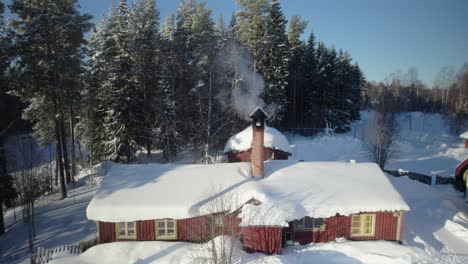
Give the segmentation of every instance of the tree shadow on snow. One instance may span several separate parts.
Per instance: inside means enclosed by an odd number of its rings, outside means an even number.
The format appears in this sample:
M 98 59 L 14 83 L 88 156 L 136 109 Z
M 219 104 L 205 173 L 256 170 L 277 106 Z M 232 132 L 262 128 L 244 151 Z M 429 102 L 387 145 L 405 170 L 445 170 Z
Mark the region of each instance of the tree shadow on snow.
M 187 246 L 186 243 L 180 242 L 175 242 L 174 244 L 168 247 L 163 250 L 159 251 L 155 254 L 148 257 L 144 259 L 139 259 L 134 262 L 134 264 L 142 264 L 157 263 L 157 261 L 166 256 L 171 254 L 175 251 L 181 248 L 183 248 Z

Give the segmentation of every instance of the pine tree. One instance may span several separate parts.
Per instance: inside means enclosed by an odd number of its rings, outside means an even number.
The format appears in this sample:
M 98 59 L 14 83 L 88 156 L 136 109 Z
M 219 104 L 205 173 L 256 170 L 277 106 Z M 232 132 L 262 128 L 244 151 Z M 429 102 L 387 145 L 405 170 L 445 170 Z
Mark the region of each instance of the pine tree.
M 161 104 L 161 94 L 157 86 L 159 77 L 160 65 L 160 49 L 159 44 L 160 40 L 159 31 L 159 12 L 156 7 L 154 0 L 137 0 L 130 14 L 130 28 L 132 39 L 131 51 L 133 60 L 134 74 L 136 85 L 136 90 L 139 96 L 142 96 L 143 104 L 140 113 L 134 113 L 137 118 L 136 123 L 136 141 L 142 147 L 146 148 L 148 155 L 154 147 L 157 141 L 156 136 L 154 132 L 157 126 L 158 114 L 156 106 Z
M 32 122 L 35 133 L 43 142 L 51 142 L 51 135 L 55 135 L 56 144 L 60 147 L 60 129 L 56 126 L 60 125 L 55 120 L 56 116 L 67 112 L 79 86 L 80 75 L 83 71 L 82 63 L 83 53 L 82 46 L 87 43 L 84 39 L 84 33 L 92 26 L 89 22 L 91 16 L 86 14 L 82 15 L 78 10 L 77 0 L 65 0 L 33 2 L 24 0 L 13 0 L 10 10 L 17 16 L 11 21 L 11 29 L 14 33 L 13 40 L 15 50 L 20 50 L 15 58 L 16 62 L 12 71 L 16 95 L 27 105 L 23 116 Z M 62 197 L 66 198 L 66 189 L 62 185 Z M 58 154 L 56 163 L 60 165 L 62 157 Z M 64 183 L 63 172 L 60 170 L 61 182 Z
M 287 104 L 286 89 L 289 73 L 288 65 L 290 57 L 289 44 L 286 33 L 286 20 L 281 10 L 279 2 L 275 0 L 272 3 L 268 13 L 264 40 L 260 49 L 259 71 L 263 76 L 265 83 L 265 88 L 262 97 L 267 106 L 273 114 L 270 120 L 273 125 L 279 126 L 285 114 Z
M 13 183 L 13 179 L 7 172 L 7 164 L 4 141 L 7 128 L 10 125 L 7 118 L 0 118 L 0 236 L 5 232 L 3 206 L 7 208 L 12 206 L 11 202 L 16 197 L 16 190 Z M 5 113 L 9 109 L 5 107 L 5 98 L 7 90 L 7 86 L 4 74 L 9 62 L 9 53 L 8 49 L 11 45 L 9 36 L 7 36 L 5 27 L 3 20 L 4 4 L 0 1 L 0 113 Z

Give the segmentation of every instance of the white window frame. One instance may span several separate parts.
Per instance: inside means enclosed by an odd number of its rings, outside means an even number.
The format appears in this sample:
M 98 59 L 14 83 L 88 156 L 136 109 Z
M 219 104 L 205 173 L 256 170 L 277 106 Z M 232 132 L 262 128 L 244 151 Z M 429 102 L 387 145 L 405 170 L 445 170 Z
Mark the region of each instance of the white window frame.
M 350 232 L 351 237 L 370 237 L 375 236 L 375 232 L 376 214 L 359 214 L 357 215 L 351 215 L 351 225 Z M 367 230 L 369 224 L 370 224 L 371 232 L 366 232 L 366 228 Z M 369 217 L 373 217 L 370 221 L 366 219 Z
M 116 238 L 119 239 L 129 239 L 136 240 L 137 238 L 137 227 L 136 222 L 119 222 L 117 223 L 116 224 Z M 133 224 L 133 235 L 129 235 L 129 230 L 128 226 L 130 223 Z M 124 223 L 124 229 L 125 235 L 121 235 L 120 232 L 121 231 L 120 224 Z
M 296 220 L 293 222 L 296 230 L 319 231 L 324 231 L 326 228 L 326 222 L 324 218 L 312 218 L 307 216 L 297 220 Z M 305 227 L 306 225 L 305 220 L 307 219 L 305 218 L 310 218 L 312 222 L 312 227 Z M 320 219 L 322 220 L 322 224 L 320 226 L 316 226 L 316 222 L 315 221 L 317 220 Z M 302 222 L 302 227 L 298 227 L 297 224 L 297 222 Z
M 159 219 L 155 220 L 155 239 L 158 240 L 177 240 L 177 221 L 174 219 L 167 218 L 163 219 Z M 164 225 L 165 235 L 159 235 L 159 230 L 162 228 L 159 228 L 159 223 L 164 223 Z M 168 235 L 168 230 L 170 229 L 174 229 L 174 231 L 173 235 Z M 168 222 L 172 222 L 171 221 L 173 222 L 173 228 L 168 228 Z

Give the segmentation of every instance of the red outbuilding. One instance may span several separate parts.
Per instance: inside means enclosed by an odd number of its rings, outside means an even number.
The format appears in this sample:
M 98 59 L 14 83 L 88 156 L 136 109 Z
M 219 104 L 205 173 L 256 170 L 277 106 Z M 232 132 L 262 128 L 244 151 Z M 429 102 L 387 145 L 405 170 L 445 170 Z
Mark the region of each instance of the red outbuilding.
M 292 150 L 286 137 L 276 129 L 265 125 L 263 129 L 263 153 L 264 151 L 263 160 L 287 160 L 292 153 Z M 250 162 L 251 158 L 254 126 L 252 125 L 237 134 L 232 136 L 228 141 L 224 149 L 224 154 L 227 155 L 228 162 Z M 266 118 L 266 114 L 261 109 L 257 113 L 265 118 Z
M 158 240 L 202 243 L 222 234 L 239 239 L 247 252 L 262 252 L 268 254 L 281 254 L 283 247 L 293 243 L 330 242 L 342 237 L 352 240 L 379 240 L 402 241 L 404 215 L 410 208 L 377 165 L 373 163 L 335 162 L 302 162 L 290 160 L 265 160 L 264 142 L 268 141 L 264 131 L 269 129 L 264 123 L 266 115 L 260 108 L 252 113 L 253 121 L 250 131 L 253 139 L 250 150 L 252 161 L 204 165 L 152 164 L 116 164 L 112 166 L 87 208 L 87 218 L 97 222 L 98 236 L 101 243 L 117 241 L 145 241 Z M 287 153 L 289 148 L 280 148 Z

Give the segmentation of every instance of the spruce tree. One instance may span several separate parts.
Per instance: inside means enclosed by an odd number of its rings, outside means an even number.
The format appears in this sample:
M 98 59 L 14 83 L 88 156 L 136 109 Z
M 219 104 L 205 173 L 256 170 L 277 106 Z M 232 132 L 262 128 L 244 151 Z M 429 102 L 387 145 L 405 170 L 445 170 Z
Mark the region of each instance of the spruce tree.
M 158 84 L 158 88 L 162 93 L 162 101 L 158 110 L 160 112 L 158 122 L 159 125 L 158 134 L 159 141 L 158 146 L 163 151 L 163 158 L 165 162 L 172 162 L 178 153 L 180 137 L 177 131 L 177 123 L 175 95 L 175 73 L 176 69 L 175 60 L 174 37 L 175 29 L 175 18 L 173 13 L 170 13 L 166 18 L 162 28 L 161 52 L 160 76 Z
M 160 126 L 159 133 L 159 146 L 162 150 L 163 156 L 165 162 L 172 162 L 176 156 L 179 148 L 178 143 L 179 137 L 177 132 L 176 119 L 176 106 L 174 98 L 174 81 L 171 72 L 170 61 L 165 59 L 166 63 L 161 64 L 161 71 L 160 75 L 159 86 L 163 93 L 163 98 L 159 122 Z
M 321 46 L 320 50 L 317 49 L 317 45 L 315 41 L 315 37 L 313 33 L 311 33 L 308 39 L 307 44 L 304 55 L 304 67 L 303 69 L 305 81 L 304 94 L 303 101 L 304 99 L 304 117 L 303 121 L 305 127 L 314 129 L 317 128 L 323 128 L 321 121 L 323 114 L 321 114 L 322 108 L 322 88 L 319 84 L 318 73 L 318 58 L 322 51 L 323 46 Z M 314 131 L 309 131 L 310 134 Z
M 240 6 L 240 10 L 235 13 L 234 19 L 230 21 L 235 23 L 233 30 L 237 39 L 245 46 L 249 49 L 252 55 L 253 63 L 252 68 L 254 73 L 258 72 L 258 66 L 261 55 L 260 49 L 264 42 L 264 37 L 266 30 L 266 21 L 269 7 L 267 0 L 237 0 L 238 5 Z
M 300 38 L 304 31 L 307 25 L 307 22 L 302 20 L 299 16 L 293 16 L 289 22 L 288 27 L 288 38 L 290 45 L 290 50 L 291 58 L 289 62 L 289 68 L 290 74 L 288 82 L 287 91 L 288 104 L 287 107 L 287 113 L 284 124 L 288 127 L 304 127 L 305 108 L 304 105 L 304 91 L 307 86 L 305 84 L 306 79 L 305 78 L 306 74 L 305 69 L 305 43 Z
M 134 70 L 131 52 L 131 36 L 129 30 L 129 16 L 126 1 L 121 0 L 115 18 L 110 18 L 107 38 L 104 45 L 105 52 L 111 55 L 106 72 L 107 78 L 103 80 L 102 88 L 106 95 L 105 97 L 107 101 L 104 109 L 100 109 L 104 115 L 103 124 L 105 136 L 104 141 L 102 142 L 105 153 L 105 158 L 118 162 L 131 162 L 136 158 L 136 154 L 138 147 L 136 140 L 138 125 L 137 121 L 139 118 L 138 113 L 141 113 L 142 102 L 141 97 L 138 91 L 134 77 Z
M 106 77 L 106 59 L 104 49 L 104 42 L 107 35 L 107 20 L 103 17 L 99 24 L 93 28 L 89 42 L 88 49 L 88 70 L 85 75 L 83 87 L 81 92 L 82 102 L 78 113 L 80 122 L 76 125 L 77 139 L 85 146 L 88 151 L 88 158 L 91 163 L 96 163 L 102 160 L 104 155 L 104 151 L 100 143 L 104 138 L 104 128 L 103 126 L 104 112 L 98 109 L 103 109 L 106 101 L 105 97 L 105 93 L 102 88 L 102 82 Z
M 271 121 L 272 125 L 280 126 L 285 113 L 287 104 L 286 93 L 286 87 L 288 83 L 289 72 L 288 65 L 290 57 L 289 44 L 286 33 L 286 21 L 278 1 L 274 0 L 270 6 L 267 18 L 266 29 L 264 40 L 260 49 L 259 71 L 263 77 L 265 82 L 265 87 L 262 96 L 262 98 L 272 114 Z
M 157 127 L 158 114 L 156 106 L 161 104 L 161 93 L 158 89 L 158 83 L 160 67 L 160 57 L 159 12 L 156 7 L 154 0 L 137 0 L 132 8 L 130 15 L 130 29 L 132 38 L 131 49 L 134 71 L 134 75 L 137 95 L 142 97 L 143 103 L 140 113 L 134 113 L 136 117 L 136 140 L 138 144 L 146 149 L 148 156 L 158 140 L 154 132 Z

